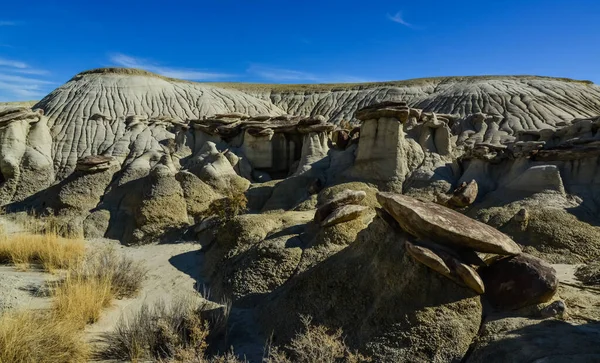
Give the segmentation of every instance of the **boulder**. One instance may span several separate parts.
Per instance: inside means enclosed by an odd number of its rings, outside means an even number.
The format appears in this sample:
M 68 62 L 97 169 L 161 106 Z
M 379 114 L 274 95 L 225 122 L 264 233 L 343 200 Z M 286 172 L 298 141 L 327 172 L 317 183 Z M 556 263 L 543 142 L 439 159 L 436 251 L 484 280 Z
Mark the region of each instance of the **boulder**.
M 486 296 L 495 308 L 511 310 L 550 301 L 557 291 L 559 282 L 554 268 L 543 260 L 527 254 L 522 254 L 503 259 L 479 271 L 486 287 Z
M 368 207 L 356 205 L 346 205 L 338 208 L 333 211 L 329 216 L 325 218 L 321 224 L 322 227 L 328 227 L 340 223 L 346 222 L 361 217 L 368 208 Z
M 503 255 L 514 255 L 521 252 L 520 247 L 506 235 L 487 225 L 472 219 L 450 209 L 431 202 L 423 202 L 410 197 L 398 194 L 379 192 L 377 196 L 378 201 L 387 212 L 391 214 L 404 230 L 419 238 L 460 248 L 465 247 L 480 252 L 493 253 Z
M 461 208 L 471 205 L 476 199 L 478 194 L 478 186 L 477 181 L 473 180 L 468 183 L 464 182 L 454 191 L 452 196 L 448 202 L 452 206 L 456 207 Z
M 366 193 L 363 191 L 355 191 L 348 189 L 346 189 L 336 195 L 331 199 L 320 206 L 316 211 L 314 219 L 315 223 L 320 223 L 336 209 L 345 205 L 352 204 L 358 204 L 366 197 Z

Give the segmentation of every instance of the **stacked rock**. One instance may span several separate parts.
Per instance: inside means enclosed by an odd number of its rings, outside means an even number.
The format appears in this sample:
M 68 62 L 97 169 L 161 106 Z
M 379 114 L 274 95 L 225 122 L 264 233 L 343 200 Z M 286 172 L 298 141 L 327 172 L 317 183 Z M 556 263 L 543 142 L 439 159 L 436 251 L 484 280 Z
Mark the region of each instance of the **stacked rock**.
M 322 204 L 317 210 L 314 217 L 314 222 L 322 227 L 327 227 L 352 220 L 358 218 L 369 208 L 358 204 L 366 197 L 365 191 L 355 191 L 348 189 L 346 189 L 336 195 L 331 199 Z
M 392 216 L 401 228 L 416 238 L 415 242 L 406 242 L 405 249 L 412 258 L 457 283 L 470 288 L 478 294 L 485 294 L 494 307 L 505 309 L 514 309 L 550 301 L 555 294 L 558 287 L 558 281 L 555 270 L 547 263 L 535 257 L 522 253 L 520 247 L 509 237 L 491 227 L 438 204 L 422 201 L 403 195 L 379 192 L 376 198 L 387 213 Z
M 76 166 L 76 170 L 89 173 L 107 170 L 113 165 L 116 160 L 115 158 L 110 156 L 94 155 L 89 155 L 78 160 Z

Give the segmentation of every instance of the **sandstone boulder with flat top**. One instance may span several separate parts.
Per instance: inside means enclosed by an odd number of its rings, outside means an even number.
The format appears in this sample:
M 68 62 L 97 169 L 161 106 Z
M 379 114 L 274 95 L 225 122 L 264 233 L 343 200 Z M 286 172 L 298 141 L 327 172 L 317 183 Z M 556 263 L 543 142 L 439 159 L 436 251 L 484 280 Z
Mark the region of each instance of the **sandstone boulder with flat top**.
M 480 252 L 493 253 L 503 255 L 513 255 L 521 253 L 521 249 L 510 237 L 487 225 L 472 219 L 448 208 L 434 203 L 421 201 L 404 195 L 381 192 L 377 194 L 377 199 L 384 209 L 391 214 L 403 229 L 416 237 L 459 248 L 467 248 Z

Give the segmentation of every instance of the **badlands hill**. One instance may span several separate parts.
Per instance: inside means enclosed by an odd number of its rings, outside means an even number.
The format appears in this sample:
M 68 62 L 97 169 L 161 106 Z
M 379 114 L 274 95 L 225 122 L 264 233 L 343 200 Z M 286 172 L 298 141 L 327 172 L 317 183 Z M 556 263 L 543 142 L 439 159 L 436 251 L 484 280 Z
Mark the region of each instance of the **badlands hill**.
M 101 69 L 81 73 L 33 106 L 0 109 L 0 202 L 9 212 L 30 211 L 54 217 L 62 232 L 109 238 L 131 245 L 192 239 L 203 247 L 203 277 L 215 299 L 232 302 L 233 306 L 253 313 L 262 332 L 277 344 L 287 344 L 301 328 L 300 314 L 309 315 L 332 330 L 344 329 L 349 346 L 382 362 L 599 361 L 600 351 L 597 344 L 600 297 L 584 291 L 564 289 L 551 263 L 567 265 L 590 264 L 600 258 L 600 87 L 588 82 L 529 76 L 487 77 L 454 77 L 353 85 L 269 85 L 192 83 L 129 69 Z
M 409 106 L 432 112 L 465 115 L 481 112 L 498 117 L 500 129 L 511 133 L 521 130 L 533 130 L 547 128 L 563 121 L 600 114 L 600 87 L 585 81 L 539 77 L 457 77 L 422 79 L 394 82 L 361 84 L 321 85 L 288 85 L 216 84 L 196 83 L 167 78 L 144 71 L 127 69 L 109 68 L 83 72 L 52 92 L 33 107 L 45 110 L 54 137 L 53 156 L 58 175 L 62 177 L 72 171 L 78 158 L 87 154 L 102 153 L 110 141 L 125 135 L 125 118 L 130 115 L 149 117 L 165 117 L 181 121 L 222 113 L 239 112 L 252 116 L 289 114 L 302 116 L 321 115 L 335 123 L 345 120 L 355 120 L 354 111 L 367 105 L 384 101 L 406 101 Z M 95 135 L 103 135 L 100 145 Z

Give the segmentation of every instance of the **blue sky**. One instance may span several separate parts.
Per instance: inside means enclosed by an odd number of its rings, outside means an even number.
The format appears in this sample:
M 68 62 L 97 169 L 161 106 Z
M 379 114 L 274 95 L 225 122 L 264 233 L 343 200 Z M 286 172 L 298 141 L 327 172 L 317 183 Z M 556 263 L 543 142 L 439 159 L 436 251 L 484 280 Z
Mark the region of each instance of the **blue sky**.
M 379 81 L 438 76 L 500 74 L 529 74 L 588 79 L 600 84 L 600 0 L 463 1 L 435 0 L 416 1 L 260 0 L 167 1 L 137 0 L 73 1 L 4 1 L 0 15 L 0 101 L 39 99 L 82 70 L 110 66 L 125 66 L 142 68 L 169 76 L 193 80 L 282 83 L 313 83 Z

